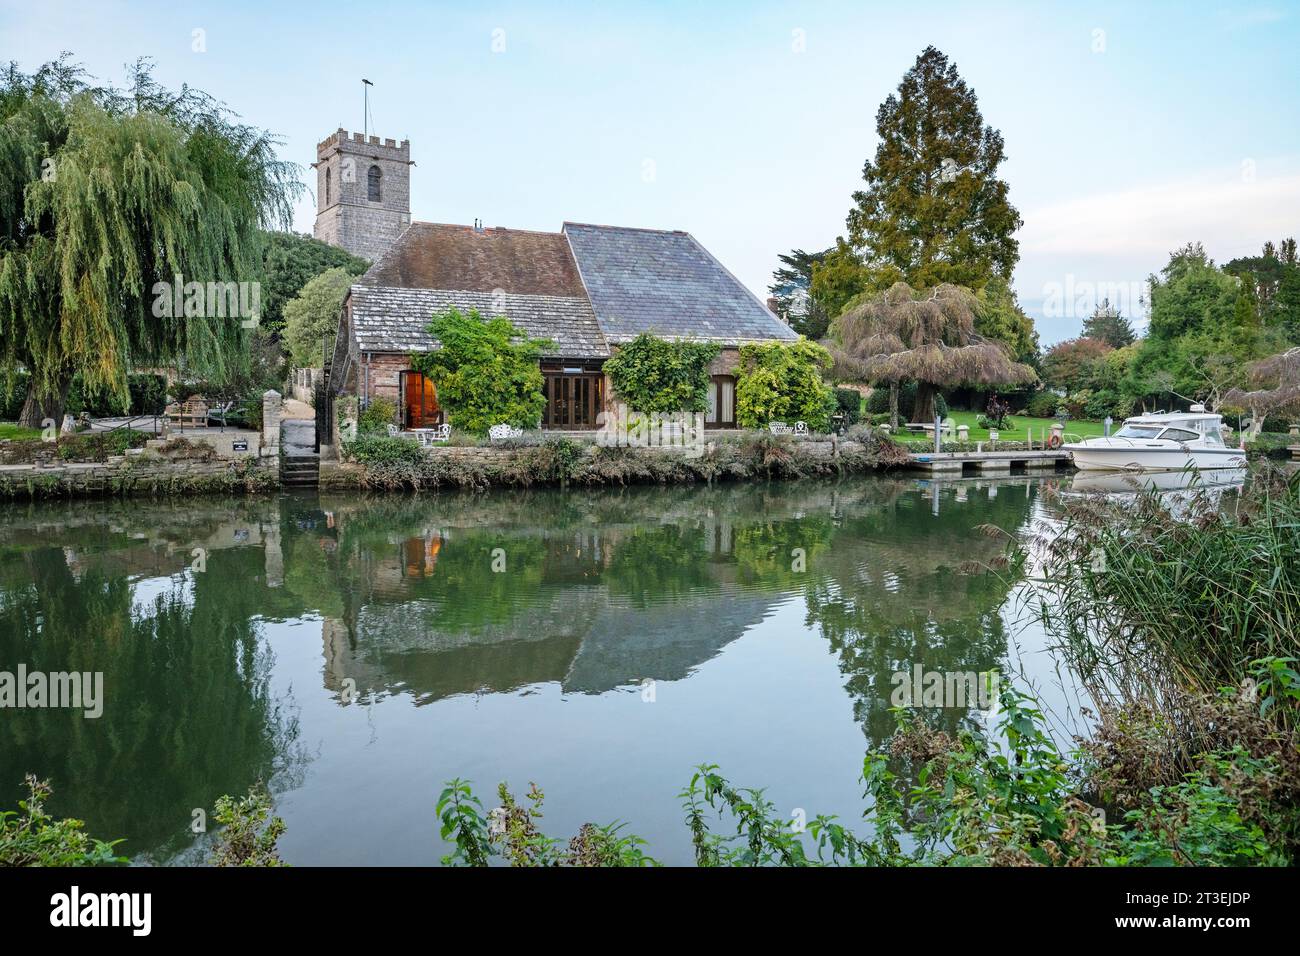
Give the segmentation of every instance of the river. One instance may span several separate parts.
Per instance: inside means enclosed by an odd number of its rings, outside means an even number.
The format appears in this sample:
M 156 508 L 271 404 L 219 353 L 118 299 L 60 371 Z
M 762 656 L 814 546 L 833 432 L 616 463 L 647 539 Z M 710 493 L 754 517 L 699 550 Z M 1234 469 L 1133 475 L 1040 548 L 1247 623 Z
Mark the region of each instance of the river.
M 447 779 L 469 778 L 489 808 L 500 780 L 521 794 L 533 780 L 546 792 L 544 829 L 568 836 L 584 821 L 624 821 L 664 863 L 691 861 L 678 795 L 697 763 L 712 762 L 736 785 L 764 787 L 780 812 L 834 813 L 850 823 L 862 813 L 860 774 L 864 750 L 889 738 L 895 672 L 1017 672 L 1054 702 L 1063 701 L 1017 571 L 973 572 L 969 565 L 995 565 L 1007 542 L 979 528 L 991 524 L 1023 538 L 1052 515 L 1042 491 L 1068 477 L 930 481 L 907 478 L 612 490 L 567 489 L 469 495 L 42 503 L 0 509 L 0 670 L 103 673 L 102 715 L 61 708 L 0 710 L 0 806 L 14 808 L 26 771 L 52 780 L 51 812 L 83 818 L 94 836 L 126 839 L 121 850 L 140 863 L 201 860 L 207 837 L 193 832 L 218 797 L 266 780 L 287 827 L 280 851 L 293 864 L 434 865 L 449 848 L 439 840 L 433 803 Z M 938 715 L 952 729 L 978 718 L 973 702 Z

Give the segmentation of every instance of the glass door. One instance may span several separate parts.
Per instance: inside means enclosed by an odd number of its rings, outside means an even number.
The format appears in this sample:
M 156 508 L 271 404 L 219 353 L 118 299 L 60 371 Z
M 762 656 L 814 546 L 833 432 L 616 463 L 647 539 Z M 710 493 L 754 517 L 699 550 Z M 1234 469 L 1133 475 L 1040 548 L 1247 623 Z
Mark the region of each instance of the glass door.
M 731 376 L 713 376 L 710 383 L 708 395 L 708 407 L 705 414 L 705 428 L 735 428 L 735 378 Z
M 560 373 L 550 373 L 544 375 L 544 393 L 546 400 L 543 422 L 543 427 L 559 429 L 592 429 L 597 427 L 597 419 L 603 407 L 603 375 L 587 373 L 578 374 Z
M 434 383 L 423 374 L 413 371 L 402 371 L 401 378 L 402 418 L 404 429 L 411 429 L 433 427 L 442 423 L 442 413 L 438 402 Z

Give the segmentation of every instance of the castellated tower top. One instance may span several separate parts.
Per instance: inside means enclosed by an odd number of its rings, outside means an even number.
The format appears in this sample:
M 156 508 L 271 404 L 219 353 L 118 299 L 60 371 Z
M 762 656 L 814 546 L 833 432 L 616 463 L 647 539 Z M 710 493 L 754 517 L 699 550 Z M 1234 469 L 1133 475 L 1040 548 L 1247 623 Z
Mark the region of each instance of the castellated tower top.
M 340 129 L 317 144 L 317 214 L 314 230 L 315 238 L 341 247 L 372 262 L 378 259 L 410 224 L 410 143 Z

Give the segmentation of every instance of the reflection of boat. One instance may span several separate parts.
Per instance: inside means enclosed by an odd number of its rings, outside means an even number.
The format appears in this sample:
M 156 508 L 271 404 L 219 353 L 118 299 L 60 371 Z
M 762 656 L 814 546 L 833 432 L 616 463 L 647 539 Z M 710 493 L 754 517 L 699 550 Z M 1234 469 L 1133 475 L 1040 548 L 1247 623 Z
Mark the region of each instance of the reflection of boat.
M 1071 481 L 1069 491 L 1085 493 L 1134 494 L 1149 490 L 1160 492 L 1183 491 L 1199 489 L 1216 490 L 1239 488 L 1243 485 L 1247 472 L 1245 468 L 1225 468 L 1203 473 L 1190 468 L 1184 471 L 1127 473 L 1096 471 L 1076 475 Z
M 1200 469 L 1242 468 L 1246 463 L 1245 451 L 1225 446 L 1221 429 L 1222 416 L 1204 413 L 1203 406 L 1193 406 L 1192 412 L 1148 414 L 1127 419 L 1121 429 L 1113 436 L 1089 439 L 1065 445 L 1077 468 L 1087 471 L 1181 471 L 1189 467 Z

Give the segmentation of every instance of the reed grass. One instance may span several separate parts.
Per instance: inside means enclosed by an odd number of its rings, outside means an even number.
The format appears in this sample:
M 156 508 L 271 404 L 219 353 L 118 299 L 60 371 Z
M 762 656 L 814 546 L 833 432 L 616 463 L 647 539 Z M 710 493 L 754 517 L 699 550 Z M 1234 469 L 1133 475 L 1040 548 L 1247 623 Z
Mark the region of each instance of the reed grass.
M 1190 695 L 1220 693 L 1224 687 L 1240 687 L 1243 692 L 1271 694 L 1275 662 L 1300 658 L 1300 477 L 1267 468 L 1253 477 L 1238 496 L 1217 497 L 1197 484 L 1188 496 L 1163 496 L 1148 490 L 1126 500 L 1096 496 L 1058 499 L 1065 525 L 1044 550 L 1042 620 L 1061 652 L 1098 702 L 1161 708 Z M 1277 711 L 1293 727 L 1297 708 L 1288 706 Z

